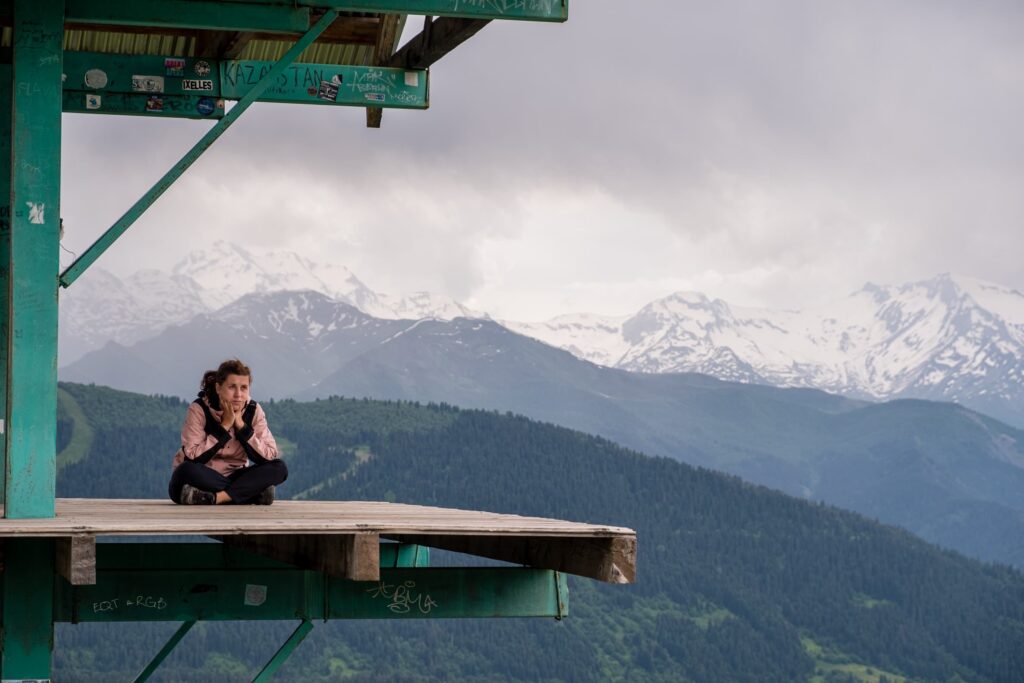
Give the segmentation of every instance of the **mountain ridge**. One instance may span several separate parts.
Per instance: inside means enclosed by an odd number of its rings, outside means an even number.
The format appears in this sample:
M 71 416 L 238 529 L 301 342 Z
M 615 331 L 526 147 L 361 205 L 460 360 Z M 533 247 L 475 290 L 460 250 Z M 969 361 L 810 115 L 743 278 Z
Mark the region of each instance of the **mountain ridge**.
M 501 321 L 506 327 L 605 366 L 646 373 L 697 372 L 732 381 L 819 389 L 869 401 L 911 398 L 954 401 L 1024 427 L 1024 295 L 1011 288 L 949 273 L 922 281 L 891 286 L 869 283 L 845 298 L 821 307 L 800 311 L 735 306 L 699 292 L 676 292 L 656 300 L 630 315 L 565 314 L 540 323 Z M 381 320 L 420 319 L 491 318 L 450 298 L 422 292 L 396 296 L 374 292 L 343 265 L 314 262 L 292 252 L 257 252 L 219 241 L 205 250 L 192 252 L 168 273 L 142 270 L 123 280 L 101 269 L 61 296 L 60 365 L 67 366 L 112 340 L 126 347 L 203 314 L 210 315 L 247 295 L 281 291 L 316 291 Z
M 380 321 L 316 292 L 248 295 L 223 315 L 203 317 L 127 348 L 111 345 L 62 370 L 63 380 L 106 384 L 127 390 L 192 397 L 202 371 L 242 348 L 253 371 L 253 396 L 311 400 L 332 395 L 441 402 L 465 407 L 509 411 L 598 435 L 633 449 L 731 473 L 800 497 L 830 502 L 905 527 L 931 540 L 976 556 L 1024 566 L 1024 505 L 1018 493 L 1024 489 L 1024 432 L 955 404 L 906 399 L 877 404 L 808 389 L 730 382 L 695 373 L 639 373 L 596 365 L 486 319 Z

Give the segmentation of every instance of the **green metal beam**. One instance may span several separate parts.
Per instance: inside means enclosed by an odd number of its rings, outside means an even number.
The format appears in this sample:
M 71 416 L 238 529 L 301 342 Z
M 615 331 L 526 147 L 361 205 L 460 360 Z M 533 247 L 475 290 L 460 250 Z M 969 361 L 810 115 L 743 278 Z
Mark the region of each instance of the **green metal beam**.
M 273 675 L 287 659 L 306 636 L 313 629 L 313 623 L 308 620 L 303 620 L 293 633 L 289 637 L 267 664 L 253 680 L 253 683 L 264 683 L 269 680 Z
M 223 2 L 200 0 L 132 0 L 128 2 L 112 2 L 108 0 L 67 0 L 66 13 L 67 22 L 212 30 L 302 33 L 309 29 L 310 13 L 309 7 L 299 7 L 289 3 L 239 3 L 226 8 Z
M 330 577 L 324 574 L 292 568 L 205 567 L 201 569 L 164 569 L 155 563 L 152 569 L 122 570 L 97 568 L 97 584 L 90 586 L 73 586 L 64 581 L 55 581 L 55 620 L 64 622 L 189 621 L 315 619 L 389 619 L 483 617 L 561 617 L 566 614 L 567 590 L 564 575 L 548 570 L 511 567 L 491 568 L 382 569 L 378 582 L 358 582 Z
M 3 681 L 24 680 L 48 681 L 50 676 L 53 642 L 54 539 L 6 539 L 4 544 L 2 609 L 0 617 L 0 677 Z
M 309 26 L 310 10 L 328 10 L 483 19 L 564 22 L 568 17 L 568 0 L 348 0 L 293 0 L 289 2 L 277 0 L 135 0 L 120 2 L 105 0 L 67 0 L 68 22 L 175 28 L 301 33 Z
M 0 161 L 0 224 L 0 421 L 5 421 L 7 413 L 7 376 L 9 339 L 6 333 L 9 313 L 10 257 L 10 211 L 11 179 L 10 172 L 11 132 L 12 66 L 6 63 L 0 63 Z M 6 430 L 3 423 L 0 427 L 0 508 L 4 504 L 6 489 Z
M 418 109 L 425 109 L 429 106 L 428 91 L 428 72 L 424 70 L 410 70 L 381 67 L 347 66 L 302 63 L 293 65 L 260 97 L 261 101 L 270 101 L 311 104 L 329 104 Z M 223 62 L 221 68 L 221 91 L 223 98 L 232 99 L 244 96 L 271 66 L 272 62 L 247 60 Z
M 101 543 L 97 545 L 96 561 L 98 571 L 146 571 L 154 569 L 201 572 L 209 570 L 296 570 L 292 565 L 244 550 L 234 545 L 219 543 L 160 542 L 156 543 Z M 382 568 L 421 568 L 429 566 L 429 548 L 415 544 L 380 543 L 379 563 Z
M 328 11 L 307 33 L 303 35 L 244 97 L 194 145 L 184 157 L 177 163 L 112 226 L 71 265 L 60 275 L 60 285 L 67 288 L 140 217 L 148 207 L 152 205 L 227 129 L 248 107 L 260 97 L 263 93 L 287 68 L 336 18 L 336 12 Z M 55 323 L 53 329 L 55 334 L 56 328 Z
M 562 22 L 567 20 L 568 0 L 294 0 L 294 4 L 301 7 L 347 11 L 475 18 Z M 226 0 L 225 4 L 276 4 L 280 0 Z
M 207 96 L 127 94 L 123 93 L 99 94 L 94 92 L 64 90 L 62 112 L 69 113 L 145 116 L 158 118 L 221 119 L 225 114 L 224 100 Z
M 147 95 L 199 95 L 216 97 L 220 95 L 220 70 L 218 61 L 203 58 L 156 55 L 130 55 L 77 51 L 67 51 L 64 56 L 65 90 L 73 90 L 91 92 L 104 96 L 116 93 Z
M 353 0 L 345 2 L 341 8 L 347 11 L 375 12 L 490 19 L 502 19 L 565 22 L 568 17 L 567 0 Z M 322 3 L 318 1 L 308 2 L 311 6 L 319 6 L 332 0 Z
M 143 683 L 148 680 L 159 666 L 174 649 L 191 628 L 195 625 L 196 621 L 185 621 L 174 633 L 157 654 L 134 680 L 134 683 Z
M 380 580 L 367 587 L 363 584 L 331 580 L 327 588 L 328 619 L 378 618 L 545 617 L 561 618 L 567 615 L 567 585 L 564 574 L 548 570 L 513 567 L 498 568 L 382 570 Z
M 153 55 L 126 55 L 86 52 L 66 52 L 64 58 L 64 111 L 201 118 L 224 117 L 223 98 L 241 100 L 275 67 L 275 62 L 250 60 L 221 62 L 210 59 Z M 263 101 L 327 105 L 372 106 L 425 109 L 428 105 L 428 74 L 426 70 L 306 63 L 290 64 L 257 99 Z
M 56 463 L 57 297 L 56 277 L 59 261 L 62 38 L 63 34 L 63 0 L 14 0 L 12 98 L 10 128 L 4 133 L 12 136 L 10 163 L 10 232 L 6 327 L 8 336 L 5 427 L 6 435 L 5 517 L 13 518 L 53 517 Z

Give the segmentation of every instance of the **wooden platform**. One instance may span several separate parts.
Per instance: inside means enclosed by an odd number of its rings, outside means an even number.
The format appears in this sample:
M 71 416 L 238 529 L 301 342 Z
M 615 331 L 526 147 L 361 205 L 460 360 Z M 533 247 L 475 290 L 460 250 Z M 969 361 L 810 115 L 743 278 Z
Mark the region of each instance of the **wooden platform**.
M 0 519 L 0 537 L 56 537 L 66 539 L 64 554 L 71 565 L 87 563 L 90 546 L 93 550 L 96 536 L 207 535 L 266 555 L 363 581 L 379 573 L 378 545 L 381 538 L 412 543 L 586 576 L 615 583 L 635 582 L 636 534 L 632 529 L 515 515 L 380 502 L 277 501 L 271 506 L 183 506 L 160 500 L 96 499 L 57 499 L 54 519 Z

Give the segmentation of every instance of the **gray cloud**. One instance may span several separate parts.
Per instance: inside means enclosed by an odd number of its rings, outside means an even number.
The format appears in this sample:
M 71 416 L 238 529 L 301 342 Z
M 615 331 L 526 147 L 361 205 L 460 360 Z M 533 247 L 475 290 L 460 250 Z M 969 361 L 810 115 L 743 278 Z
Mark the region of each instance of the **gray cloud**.
M 1024 46 L 1018 38 L 1024 7 L 1014 2 L 678 2 L 650 0 L 627 7 L 605 0 L 574 3 L 564 26 L 495 22 L 433 68 L 428 112 L 387 111 L 383 130 L 365 130 L 362 111 L 259 105 L 243 117 L 137 229 L 147 234 L 117 247 L 125 264 L 149 245 L 168 258 L 189 235 L 199 242 L 215 228 L 229 238 L 330 250 L 368 282 L 393 289 L 437 289 L 499 309 L 519 288 L 555 299 L 568 291 L 597 291 L 601 271 L 615 281 L 619 299 L 595 298 L 590 306 L 640 303 L 656 283 L 627 296 L 628 281 L 707 286 L 752 303 L 797 305 L 820 295 L 838 296 L 868 280 L 895 282 L 953 270 L 1024 288 L 1024 273 L 1013 256 L 1024 248 L 1022 182 L 1024 174 Z M 75 164 L 66 170 L 65 215 L 75 227 L 117 216 L 112 206 L 125 205 L 196 139 L 206 123 L 66 119 L 65 148 Z M 546 216 L 559 215 L 567 235 L 588 234 L 567 223 L 591 224 L 604 240 L 576 245 L 554 234 L 560 226 L 529 229 Z M 651 241 L 630 245 L 626 264 L 608 220 Z M 517 256 L 517 264 L 498 264 L 498 244 Z M 560 299 L 567 305 L 587 306 L 582 295 Z

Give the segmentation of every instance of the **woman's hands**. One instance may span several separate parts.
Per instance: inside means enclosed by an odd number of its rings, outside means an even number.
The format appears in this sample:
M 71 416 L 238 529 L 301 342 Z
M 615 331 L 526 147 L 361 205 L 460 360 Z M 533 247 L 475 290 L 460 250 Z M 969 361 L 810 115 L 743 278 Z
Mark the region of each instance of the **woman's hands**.
M 221 392 L 219 396 L 221 405 L 223 411 L 221 419 L 221 424 L 224 429 L 228 429 L 233 426 L 240 430 L 244 425 L 242 417 L 244 406 L 244 402 L 233 401 L 225 394 L 228 392 Z

